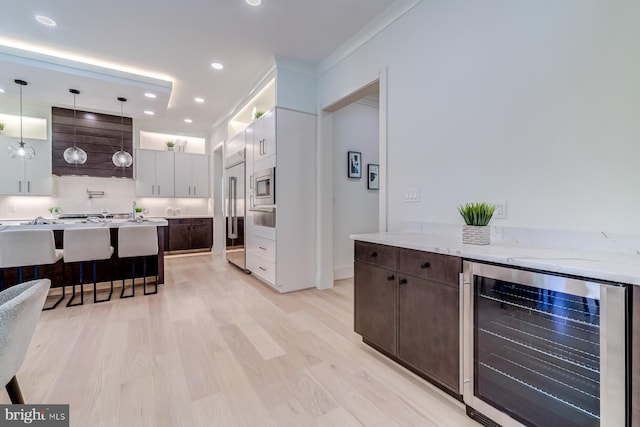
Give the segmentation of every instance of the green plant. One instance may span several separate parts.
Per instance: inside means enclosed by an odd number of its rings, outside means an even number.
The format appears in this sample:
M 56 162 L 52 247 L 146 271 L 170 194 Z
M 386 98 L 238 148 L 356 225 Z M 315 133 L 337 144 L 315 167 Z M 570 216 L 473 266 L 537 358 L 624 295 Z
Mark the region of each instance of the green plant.
M 141 213 L 143 212 L 143 208 L 141 207 L 136 207 L 135 210 L 136 213 Z
M 167 141 L 166 143 L 167 147 L 171 148 L 175 146 L 175 143 L 172 141 Z
M 255 116 L 256 119 L 260 117 L 266 113 L 263 111 L 256 111 Z
M 464 220 L 466 225 L 479 226 L 487 226 L 495 210 L 495 206 L 483 202 L 481 203 L 468 203 L 464 205 L 460 205 L 458 209 Z
M 52 214 L 54 210 L 59 211 L 62 209 L 59 207 L 51 207 L 49 208 L 48 209 L 49 213 L 51 213 Z
M 0 131 L 3 131 L 5 127 L 5 123 L 1 122 L 0 123 Z

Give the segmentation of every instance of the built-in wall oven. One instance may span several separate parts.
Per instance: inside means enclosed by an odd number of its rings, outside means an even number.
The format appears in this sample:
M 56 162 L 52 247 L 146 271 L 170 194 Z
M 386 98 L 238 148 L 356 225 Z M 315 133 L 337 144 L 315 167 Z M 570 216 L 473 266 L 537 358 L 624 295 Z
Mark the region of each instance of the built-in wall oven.
M 250 209 L 253 213 L 253 220 L 255 225 L 269 227 L 276 227 L 276 213 L 275 178 L 276 168 L 268 168 L 254 173 L 253 178 L 253 194 L 251 198 L 251 205 Z
M 463 395 L 468 414 L 483 424 L 491 426 L 594 426 L 615 427 L 628 425 L 627 391 L 628 385 L 626 378 L 628 369 L 627 290 L 624 286 L 476 262 L 465 261 L 463 279 L 464 320 L 463 325 Z

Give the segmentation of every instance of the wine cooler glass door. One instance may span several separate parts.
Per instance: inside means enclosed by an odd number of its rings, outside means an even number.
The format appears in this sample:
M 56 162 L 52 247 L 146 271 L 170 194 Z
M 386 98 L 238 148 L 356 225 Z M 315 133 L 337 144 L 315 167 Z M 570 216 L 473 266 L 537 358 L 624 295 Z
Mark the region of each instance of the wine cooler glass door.
M 503 425 L 552 426 L 625 426 L 625 367 L 626 363 L 625 326 L 625 288 L 559 276 L 477 263 L 465 263 L 465 313 L 473 313 L 465 322 L 464 400 L 467 405 Z

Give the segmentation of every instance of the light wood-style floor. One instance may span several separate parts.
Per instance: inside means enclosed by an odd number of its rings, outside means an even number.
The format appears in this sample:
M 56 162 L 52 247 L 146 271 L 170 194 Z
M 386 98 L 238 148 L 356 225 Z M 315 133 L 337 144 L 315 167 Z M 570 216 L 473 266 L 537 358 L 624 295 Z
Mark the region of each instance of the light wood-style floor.
M 259 426 L 479 426 L 464 414 L 463 406 L 421 379 L 390 361 L 361 342 L 361 337 L 353 332 L 353 283 L 349 280 L 337 282 L 334 290 L 310 290 L 281 295 L 230 265 L 219 255 L 201 255 L 168 258 L 166 262 L 166 283 L 157 295 L 144 296 L 141 292 L 133 298 L 69 308 L 63 307 L 43 312 L 26 359 L 17 377 L 28 403 L 69 403 L 72 426 Z M 0 394 L 0 403 L 9 403 L 5 391 Z

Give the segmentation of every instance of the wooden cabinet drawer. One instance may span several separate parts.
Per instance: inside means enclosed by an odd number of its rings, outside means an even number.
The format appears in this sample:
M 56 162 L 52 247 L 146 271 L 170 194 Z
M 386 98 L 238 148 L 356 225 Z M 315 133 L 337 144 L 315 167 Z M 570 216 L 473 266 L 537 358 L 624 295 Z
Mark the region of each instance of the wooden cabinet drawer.
M 356 241 L 355 244 L 355 260 L 373 264 L 385 268 L 396 270 L 397 253 L 398 249 L 395 247 L 371 243 L 366 242 Z
M 210 218 L 192 218 L 191 220 L 191 224 L 195 226 L 200 225 L 211 225 L 212 223 L 212 219 Z
M 429 280 L 443 282 L 458 287 L 459 285 L 459 275 L 462 271 L 462 262 L 460 257 L 452 256 L 401 248 L 398 251 L 398 271 L 402 273 Z
M 182 225 L 191 225 L 192 221 L 193 220 L 186 218 L 182 218 L 184 219 L 168 219 L 169 226 Z

